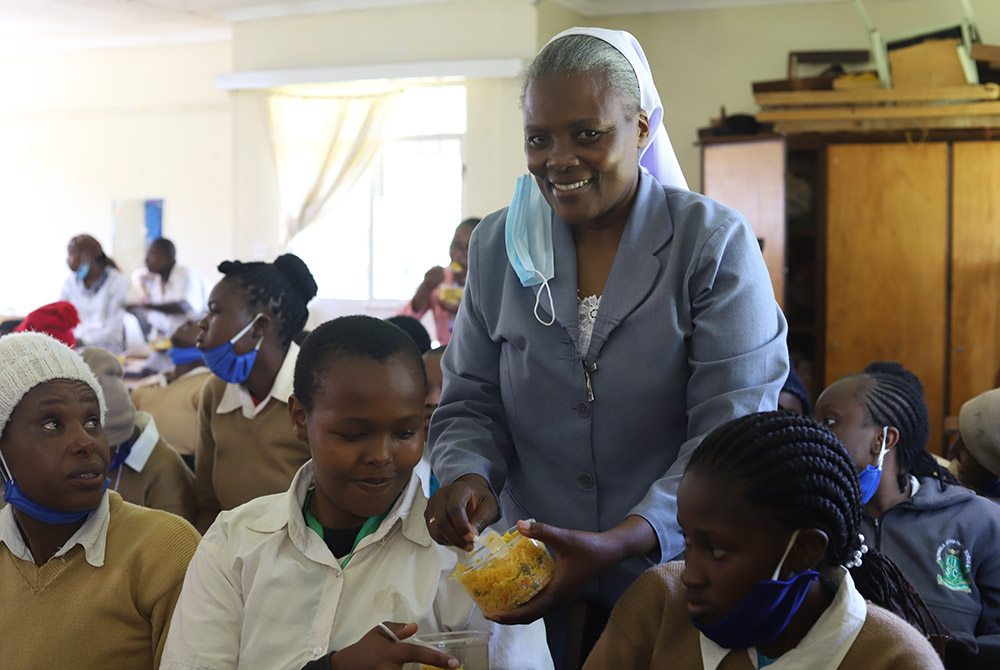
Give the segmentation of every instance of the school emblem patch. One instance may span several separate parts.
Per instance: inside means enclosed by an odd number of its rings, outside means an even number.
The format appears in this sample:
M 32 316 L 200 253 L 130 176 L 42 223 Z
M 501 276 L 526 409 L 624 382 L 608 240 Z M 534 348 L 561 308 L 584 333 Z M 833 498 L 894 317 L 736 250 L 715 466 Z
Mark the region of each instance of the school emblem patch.
M 937 576 L 937 583 L 952 591 L 971 593 L 971 585 L 969 579 L 969 575 L 971 571 L 971 552 L 956 540 L 950 539 L 940 545 L 937 551 L 936 561 L 941 571 Z

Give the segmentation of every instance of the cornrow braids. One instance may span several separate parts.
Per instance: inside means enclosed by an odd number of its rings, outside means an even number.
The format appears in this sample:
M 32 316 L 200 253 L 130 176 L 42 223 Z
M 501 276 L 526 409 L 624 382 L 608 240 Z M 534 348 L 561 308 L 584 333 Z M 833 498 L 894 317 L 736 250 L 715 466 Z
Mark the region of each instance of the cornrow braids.
M 784 411 L 753 413 L 730 421 L 711 432 L 692 455 L 687 468 L 706 470 L 743 486 L 748 500 L 773 512 L 781 522 L 792 528 L 815 528 L 823 531 L 829 539 L 823 559 L 829 566 L 843 565 L 865 552 L 861 565 L 850 569 L 862 596 L 895 613 L 930 635 L 945 630 L 894 564 L 877 552 L 863 549 L 859 532 L 862 513 L 861 495 L 856 469 L 844 445 L 831 431 L 811 418 Z
M 930 433 L 928 414 L 922 384 L 916 375 L 898 363 L 880 361 L 869 364 L 860 374 L 868 380 L 869 384 L 862 401 L 866 416 L 871 425 L 895 427 L 900 435 L 896 446 L 898 467 L 897 482 L 900 492 L 905 491 L 911 474 L 920 478 L 929 477 L 939 480 L 943 489 L 945 483 L 958 484 L 957 479 L 945 468 L 940 465 L 926 448 Z
M 281 342 L 286 348 L 302 330 L 308 318 L 307 304 L 316 295 L 317 287 L 313 278 L 305 264 L 294 254 L 285 254 L 277 258 L 274 263 L 256 262 L 225 261 L 218 266 L 218 270 L 227 278 L 236 279 L 249 292 L 250 304 L 254 306 L 263 306 L 279 321 Z

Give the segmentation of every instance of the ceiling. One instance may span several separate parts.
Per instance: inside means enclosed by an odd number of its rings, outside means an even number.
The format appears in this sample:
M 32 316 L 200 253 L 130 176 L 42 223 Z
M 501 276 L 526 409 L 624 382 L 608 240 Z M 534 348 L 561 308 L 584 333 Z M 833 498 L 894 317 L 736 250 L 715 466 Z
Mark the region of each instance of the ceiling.
M 38 52 L 200 41 L 224 40 L 231 36 L 231 23 L 266 18 L 382 6 L 398 6 L 432 2 L 441 0 L 0 0 L 0 51 Z M 675 11 L 751 5 L 818 2 L 830 0 L 551 0 L 589 16 L 657 11 Z M 451 0 L 458 2 L 475 2 L 481 0 Z

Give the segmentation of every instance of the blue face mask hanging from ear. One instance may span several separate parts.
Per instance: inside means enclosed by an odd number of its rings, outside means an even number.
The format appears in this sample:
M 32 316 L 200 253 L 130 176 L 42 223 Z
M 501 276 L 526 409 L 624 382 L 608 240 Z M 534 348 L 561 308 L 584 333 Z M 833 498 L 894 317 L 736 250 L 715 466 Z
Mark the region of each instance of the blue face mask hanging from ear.
M 533 313 L 537 321 L 543 325 L 550 326 L 555 322 L 554 305 L 548 281 L 554 277 L 554 252 L 552 236 L 551 209 L 545 201 L 533 177 L 523 174 L 517 181 L 511 203 L 508 209 L 505 224 L 505 242 L 509 262 L 524 287 L 529 287 L 541 284 L 537 291 Z M 543 290 L 548 294 L 550 320 L 544 322 L 537 313 Z
M 882 473 L 884 457 L 890 450 L 886 448 L 887 440 L 887 430 L 888 426 L 884 426 L 882 433 L 882 442 L 880 451 L 877 460 L 877 465 L 869 465 L 858 475 L 861 492 L 861 501 L 863 505 L 870 501 L 878 489 Z
M 251 321 L 230 340 L 210 349 L 201 351 L 202 356 L 206 364 L 212 372 L 225 381 L 230 383 L 241 384 L 247 380 L 263 341 L 263 336 L 252 350 L 244 354 L 236 354 L 232 346 L 247 333 L 262 315 L 258 313 Z
M 802 572 L 786 581 L 778 580 L 781 568 L 799 533 L 796 528 L 771 579 L 758 581 L 753 590 L 730 614 L 714 624 L 702 624 L 692 618 L 693 625 L 712 641 L 725 649 L 744 649 L 768 643 L 776 639 L 787 626 L 801 605 L 812 582 L 819 577 L 818 571 L 810 570 Z
M 167 350 L 168 355 L 175 366 L 203 360 L 202 352 L 196 347 L 172 347 Z
M 84 518 L 97 507 L 82 510 L 72 511 L 61 510 L 46 506 L 31 499 L 21 490 L 13 478 L 12 472 L 0 452 L 0 460 L 7 475 L 3 497 L 4 501 L 23 513 L 42 522 L 54 525 L 62 525 L 74 523 Z M 109 478 L 105 478 L 103 494 L 111 483 Z
M 89 273 L 90 269 L 90 265 L 89 262 L 84 262 L 79 265 L 77 270 L 75 274 L 78 280 L 84 280 Z

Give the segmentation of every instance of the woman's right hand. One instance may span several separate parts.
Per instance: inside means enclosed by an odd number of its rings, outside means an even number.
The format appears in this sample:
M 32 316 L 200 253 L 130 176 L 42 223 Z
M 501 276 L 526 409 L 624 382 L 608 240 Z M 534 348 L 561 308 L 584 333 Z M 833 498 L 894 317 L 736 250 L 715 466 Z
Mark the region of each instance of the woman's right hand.
M 425 518 L 430 535 L 438 544 L 454 546 L 470 552 L 474 547 L 473 538 L 499 518 L 499 505 L 486 480 L 480 475 L 471 474 L 461 477 L 451 484 L 438 489 L 428 502 L 425 512 Z
M 426 647 L 392 641 L 381 628 L 376 626 L 367 633 L 358 642 L 335 653 L 330 656 L 330 670 L 400 670 L 405 663 L 418 663 L 433 667 L 449 669 L 459 668 L 459 661 L 448 654 Z M 400 640 L 413 636 L 417 629 L 417 624 L 412 622 L 406 624 L 383 622 Z

